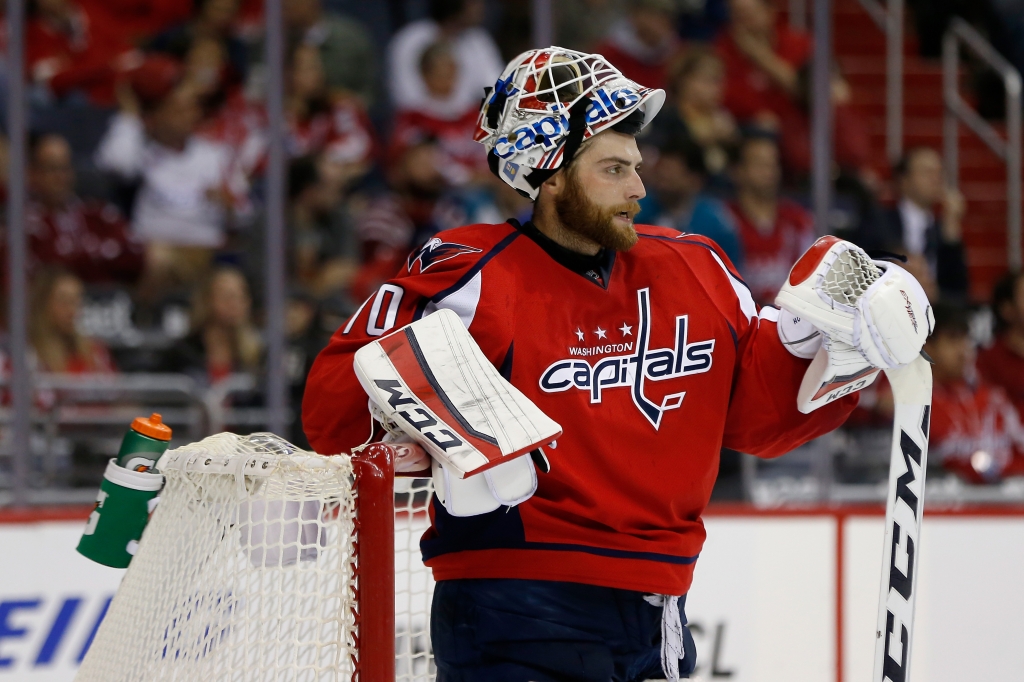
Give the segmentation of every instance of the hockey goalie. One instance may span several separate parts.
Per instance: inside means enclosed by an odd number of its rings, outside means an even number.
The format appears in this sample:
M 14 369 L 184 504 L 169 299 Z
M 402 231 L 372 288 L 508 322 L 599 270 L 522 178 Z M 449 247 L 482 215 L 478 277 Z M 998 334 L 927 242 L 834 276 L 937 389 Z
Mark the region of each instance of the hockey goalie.
M 416 441 L 428 455 L 437 489 L 420 549 L 437 582 L 433 598 L 431 632 L 439 682 L 620 681 L 687 678 L 697 657 L 684 615 L 685 600 L 705 537 L 701 515 L 709 500 L 723 447 L 762 457 L 776 457 L 842 424 L 863 389 L 881 370 L 905 365 L 916 358 L 930 329 L 930 306 L 917 282 L 897 265 L 874 261 L 852 244 L 823 237 L 794 267 L 775 307 L 758 308 L 728 257 L 709 238 L 633 223 L 645 190 L 638 172 L 642 161 L 635 137 L 658 113 L 666 94 L 628 80 L 600 56 L 553 48 L 527 52 L 513 60 L 482 103 L 477 134 L 495 176 L 535 202 L 531 221 L 466 226 L 441 233 L 410 255 L 402 270 L 368 299 L 334 336 L 311 370 L 303 406 L 303 425 L 318 453 L 346 452 L 366 441 L 371 412 L 395 441 Z

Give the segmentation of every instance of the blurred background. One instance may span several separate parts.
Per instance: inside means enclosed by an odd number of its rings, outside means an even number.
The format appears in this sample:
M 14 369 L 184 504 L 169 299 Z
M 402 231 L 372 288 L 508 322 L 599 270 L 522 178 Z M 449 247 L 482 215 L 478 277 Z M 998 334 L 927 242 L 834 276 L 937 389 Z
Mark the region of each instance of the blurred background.
M 530 216 L 531 205 L 489 174 L 483 148 L 471 140 L 481 97 L 511 58 L 528 48 L 552 44 L 603 54 L 630 79 L 668 91 L 666 106 L 641 139 L 647 193 L 639 221 L 711 236 L 736 263 L 760 303 L 770 303 L 793 262 L 818 235 L 837 234 L 871 250 L 901 254 L 936 303 L 937 330 L 926 348 L 937 363 L 929 499 L 950 504 L 1024 502 L 1024 378 L 1024 281 L 1020 276 L 1020 68 L 1024 67 L 1024 2 L 1018 0 L 622 0 L 393 0 L 373 3 L 342 0 L 31 0 L 0 23 L 0 99 L 7 114 L 0 143 L 0 196 L 4 202 L 0 431 L 0 505 L 88 503 L 131 418 L 159 410 L 181 444 L 218 431 L 274 430 L 305 447 L 299 416 L 306 372 L 329 337 L 417 246 L 447 227 Z M 725 451 L 715 499 L 763 506 L 884 500 L 893 398 L 883 378 L 862 393 L 861 406 L 842 430 L 769 462 Z

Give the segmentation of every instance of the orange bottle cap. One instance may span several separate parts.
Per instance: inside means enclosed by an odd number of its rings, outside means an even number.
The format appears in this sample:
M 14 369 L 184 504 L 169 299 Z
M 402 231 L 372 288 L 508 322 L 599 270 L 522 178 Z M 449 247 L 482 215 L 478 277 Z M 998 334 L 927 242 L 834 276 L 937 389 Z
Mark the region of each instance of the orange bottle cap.
M 141 417 L 134 419 L 131 425 L 132 429 L 141 434 L 159 440 L 170 441 L 172 436 L 172 429 L 162 423 L 162 416 L 158 413 L 152 413 L 149 418 Z

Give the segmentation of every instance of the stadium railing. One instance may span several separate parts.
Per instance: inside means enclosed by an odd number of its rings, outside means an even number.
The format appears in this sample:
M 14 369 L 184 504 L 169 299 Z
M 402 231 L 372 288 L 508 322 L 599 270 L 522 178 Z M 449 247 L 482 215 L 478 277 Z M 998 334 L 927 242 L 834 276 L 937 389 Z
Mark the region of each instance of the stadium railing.
M 88 502 L 95 490 L 68 488 L 68 466 L 73 452 L 82 451 L 99 466 L 116 453 L 126 429 L 134 417 L 160 411 L 165 422 L 175 430 L 175 444 L 197 441 L 209 434 L 227 430 L 250 432 L 266 429 L 267 412 L 257 397 L 261 382 L 250 374 L 234 374 L 208 387 L 185 375 L 164 373 L 119 374 L 82 374 L 36 373 L 33 377 L 32 435 L 28 454 L 13 452 L 9 435 L 13 414 L 8 406 L 0 408 L 0 506 L 7 504 L 13 482 L 6 476 L 4 464 L 9 465 L 14 457 L 28 457 L 32 490 L 26 499 L 35 503 Z M 246 396 L 240 405 L 233 404 L 236 398 Z M 7 388 L 5 380 L 0 382 L 0 391 Z
M 1022 262 L 1021 243 L 1021 161 L 1022 85 L 1020 72 L 1011 64 L 975 29 L 961 18 L 957 17 L 951 21 L 943 40 L 943 96 L 945 113 L 943 130 L 944 162 L 947 183 L 953 187 L 959 187 L 959 124 L 962 123 L 983 141 L 1006 165 L 1007 235 L 1007 261 L 1010 269 L 1020 269 Z M 959 90 L 961 44 L 1002 77 L 1006 96 L 1006 139 L 1002 135 L 961 97 Z
M 25 497 L 35 504 L 88 503 L 96 490 L 79 479 L 81 487 L 71 488 L 67 471 L 75 448 L 84 449 L 86 458 L 100 470 L 106 458 L 113 456 L 130 421 L 137 416 L 158 410 L 175 431 L 175 444 L 198 441 L 204 436 L 226 430 L 246 433 L 266 429 L 267 412 L 258 398 L 260 382 L 253 374 L 234 374 L 208 387 L 182 374 L 74 375 L 41 373 L 34 376 L 33 434 L 30 450 L 31 489 Z M 761 508 L 813 504 L 875 504 L 885 500 L 889 429 L 843 429 L 823 437 L 777 460 L 765 461 L 744 455 L 742 459 L 742 491 L 746 500 Z M 1024 480 L 1012 480 L 991 486 L 970 486 L 944 471 L 933 456 L 927 492 L 928 503 L 946 506 L 961 504 L 1008 504 L 1024 502 Z M 0 506 L 10 503 L 12 495 L 3 465 L 19 454 L 11 451 L 9 432 L 11 409 L 2 407 L 0 417 Z
M 904 8 L 904 0 L 888 0 L 884 5 L 877 0 L 857 0 L 886 37 L 886 154 L 891 163 L 895 163 L 902 155 L 903 135 L 903 98 Z M 808 30 L 808 0 L 789 0 L 788 7 L 789 25 L 800 30 Z

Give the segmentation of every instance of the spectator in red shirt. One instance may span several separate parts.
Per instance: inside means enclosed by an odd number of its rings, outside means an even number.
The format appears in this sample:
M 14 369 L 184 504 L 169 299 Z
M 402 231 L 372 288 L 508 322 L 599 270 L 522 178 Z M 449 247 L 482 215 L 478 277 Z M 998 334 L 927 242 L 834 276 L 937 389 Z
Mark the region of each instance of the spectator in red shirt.
M 676 4 L 671 0 L 632 0 L 629 4 L 627 16 L 612 25 L 608 35 L 594 50 L 605 57 L 628 78 L 649 88 L 665 88 L 667 67 L 679 52 L 681 44 L 675 30 L 676 14 Z
M 289 64 L 288 85 L 285 108 L 289 129 L 287 145 L 291 157 L 323 154 L 328 162 L 344 166 L 355 178 L 368 171 L 374 148 L 371 124 L 359 100 L 353 97 L 331 96 L 328 89 L 324 67 L 319 51 L 314 45 L 300 44 L 293 50 Z
M 779 136 L 783 163 L 788 173 L 798 177 L 806 175 L 810 168 L 810 122 L 806 82 L 812 50 L 812 39 L 805 33 L 792 29 L 785 21 L 777 21 L 773 0 L 731 0 L 732 22 L 729 29 L 719 36 L 716 47 L 725 64 L 726 74 L 725 105 L 742 125 L 753 125 L 775 131 Z M 837 73 L 833 83 L 832 95 L 835 106 L 835 156 L 842 166 L 857 171 L 865 165 L 868 151 L 868 139 L 863 123 L 848 105 L 849 88 Z
M 781 170 L 778 145 L 772 136 L 762 133 L 748 136 L 741 143 L 733 171 L 736 188 L 736 197 L 729 205 L 737 223 L 744 254 L 744 265 L 741 271 L 757 303 L 762 304 L 772 303 L 793 264 L 813 242 L 816 236 L 811 214 L 796 203 L 780 196 Z
M 332 167 L 326 171 L 344 186 L 349 186 L 370 171 L 376 152 L 376 142 L 372 124 L 359 97 L 329 91 L 320 50 L 314 45 L 300 42 L 290 53 L 286 71 L 285 113 L 287 126 L 286 153 L 292 158 L 314 156 Z M 263 102 L 247 98 L 243 92 L 235 91 L 213 117 L 206 121 L 200 131 L 200 136 L 231 149 L 231 169 L 248 178 L 261 174 L 265 167 L 269 137 L 267 112 Z
M 438 143 L 438 153 L 444 158 L 440 164 L 452 185 L 461 185 L 474 180 L 489 183 L 492 177 L 487 167 L 486 156 L 479 153 L 479 144 L 473 141 L 478 113 L 475 109 L 466 110 L 461 116 L 449 118 L 418 109 L 399 109 L 396 115 L 388 155 L 389 160 L 393 163 L 397 162 L 408 148 L 429 139 Z M 420 72 L 429 96 L 444 101 L 453 94 L 457 83 L 459 66 L 450 44 L 442 41 L 430 45 L 420 58 Z
M 993 291 L 992 310 L 996 319 L 996 340 L 991 347 L 980 352 L 978 362 L 978 370 L 986 380 L 1003 388 L 1015 405 L 1019 413 L 1024 414 L 1024 273 L 1018 271 L 1008 273 L 998 282 Z
M 716 47 L 725 64 L 726 72 L 725 104 L 741 123 L 756 122 L 762 125 L 779 125 L 797 112 L 796 96 L 799 90 L 799 70 L 810 61 L 812 49 L 811 39 L 807 34 L 791 28 L 784 22 L 777 21 L 775 7 L 771 0 L 730 0 L 731 25 L 717 40 Z
M 74 194 L 75 177 L 70 146 L 64 138 L 56 134 L 45 134 L 33 140 L 30 149 L 29 181 L 30 201 L 26 217 L 30 252 L 37 265 L 64 267 L 86 283 L 122 282 L 131 284 L 139 278 L 144 266 L 144 247 L 131 236 L 128 224 L 114 205 L 98 201 L 83 201 Z
M 1006 476 L 1024 473 L 1024 431 L 1017 411 L 1000 387 L 974 375 L 973 366 L 975 351 L 969 332 L 966 311 L 954 305 L 938 303 L 934 306 L 935 328 L 924 349 L 933 360 L 933 375 L 934 381 L 930 435 L 931 449 L 946 468 L 973 483 L 992 483 Z
M 82 307 L 83 287 L 81 280 L 68 271 L 57 269 L 44 269 L 37 273 L 32 284 L 29 330 L 29 339 L 39 370 L 50 372 L 85 373 L 93 372 L 108 373 L 116 371 L 108 351 L 103 344 L 82 335 L 76 328 L 76 320 Z
M 773 130 L 779 134 L 783 163 L 787 171 L 799 177 L 809 173 L 811 161 L 810 134 L 810 103 L 808 81 L 812 44 L 810 36 L 789 26 L 787 22 L 778 21 L 773 0 L 731 0 L 732 22 L 730 28 L 719 36 L 716 46 L 726 66 L 727 79 L 725 105 L 742 124 L 753 124 Z M 843 168 L 857 173 L 866 167 L 869 151 L 869 140 L 864 121 L 850 106 L 850 87 L 838 71 L 833 70 L 831 96 L 834 108 L 834 153 L 837 163 Z
M 111 20 L 115 20 L 120 31 L 132 44 L 138 44 L 162 30 L 188 19 L 193 9 L 192 3 L 185 0 L 82 0 L 82 4 L 89 12 L 98 11 L 105 13 Z
M 63 97 L 74 91 L 80 91 L 96 106 L 111 107 L 115 102 L 114 87 L 120 75 L 142 62 L 142 54 L 127 41 L 116 19 L 109 14 L 91 7 L 83 7 L 70 0 L 36 0 L 26 30 L 26 64 L 30 81 L 44 87 L 58 97 Z
M 837 68 L 832 68 L 830 93 L 833 109 L 833 154 L 835 163 L 843 170 L 867 178 L 873 182 L 871 170 L 868 166 L 870 151 L 869 136 L 864 118 L 851 106 L 852 89 Z M 798 88 L 796 98 L 798 108 L 780 122 L 783 162 L 788 171 L 801 178 L 809 174 L 812 162 L 811 141 L 811 119 L 810 64 L 801 68 L 798 74 Z

